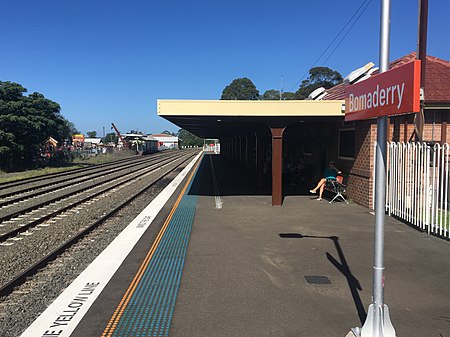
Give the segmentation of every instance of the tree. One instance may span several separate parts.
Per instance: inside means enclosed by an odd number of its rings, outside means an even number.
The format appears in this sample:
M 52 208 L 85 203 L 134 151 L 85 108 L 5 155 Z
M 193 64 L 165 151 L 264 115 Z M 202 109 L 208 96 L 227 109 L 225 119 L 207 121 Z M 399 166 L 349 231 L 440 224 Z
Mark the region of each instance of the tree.
M 263 100 L 280 100 L 280 91 L 272 89 L 268 90 L 261 96 L 262 101 Z M 295 98 L 295 94 L 291 92 L 282 92 L 281 97 L 282 100 L 294 100 Z
M 265 91 L 261 98 L 263 100 L 280 100 L 280 92 L 281 91 L 272 89 L 270 90 Z
M 203 146 L 203 139 L 194 135 L 188 131 L 183 129 L 179 129 L 177 136 L 181 141 L 181 145 L 184 146 L 196 146 L 200 147 Z
M 296 99 L 302 100 L 307 98 L 310 93 L 319 88 L 323 87 L 326 89 L 330 88 L 340 83 L 342 83 L 343 79 L 340 73 L 331 69 L 327 67 L 314 67 L 309 70 L 309 77 L 305 80 L 303 80 L 298 90 L 295 94 Z
M 88 131 L 87 133 L 87 137 L 92 138 L 96 138 L 97 134 L 97 132 L 95 131 Z
M 70 138 L 71 132 L 73 125 L 66 120 L 60 113 L 60 105 L 46 98 L 41 94 L 36 92 L 26 96 L 27 89 L 17 83 L 0 81 L 0 168 L 8 170 L 31 167 L 35 160 L 44 141 L 50 136 L 60 141 Z
M 240 78 L 233 80 L 231 84 L 225 87 L 222 92 L 221 100 L 257 100 L 259 97 L 259 92 L 256 87 L 250 79 L 246 78 Z
M 112 132 L 113 133 L 107 133 L 104 138 L 102 142 L 105 144 L 110 143 L 118 144 L 118 137 L 116 133 Z
M 295 99 L 295 94 L 291 92 L 283 92 L 282 95 L 282 99 L 285 100 L 295 100 L 296 98 Z

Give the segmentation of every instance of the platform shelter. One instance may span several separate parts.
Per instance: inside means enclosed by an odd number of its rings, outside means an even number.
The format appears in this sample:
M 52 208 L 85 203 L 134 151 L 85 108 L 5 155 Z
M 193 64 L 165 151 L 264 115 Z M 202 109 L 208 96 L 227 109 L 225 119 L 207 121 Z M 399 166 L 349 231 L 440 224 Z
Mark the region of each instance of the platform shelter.
M 272 195 L 272 205 L 282 205 L 283 197 L 283 177 L 288 177 L 289 171 L 297 165 L 317 167 L 316 171 L 321 171 L 327 159 L 334 159 L 330 153 L 329 135 L 335 130 L 335 126 L 341 125 L 344 119 L 343 100 L 264 101 L 186 100 L 158 100 L 158 115 L 202 138 L 220 138 L 221 150 L 221 155 L 236 162 L 255 179 L 255 184 L 262 189 L 268 185 Z M 291 150 L 298 146 L 302 147 L 297 151 Z M 307 157 L 298 162 L 300 156 Z M 285 151 L 287 145 L 291 151 Z M 320 146 L 319 151 L 313 150 Z M 292 155 L 298 157 L 289 159 Z

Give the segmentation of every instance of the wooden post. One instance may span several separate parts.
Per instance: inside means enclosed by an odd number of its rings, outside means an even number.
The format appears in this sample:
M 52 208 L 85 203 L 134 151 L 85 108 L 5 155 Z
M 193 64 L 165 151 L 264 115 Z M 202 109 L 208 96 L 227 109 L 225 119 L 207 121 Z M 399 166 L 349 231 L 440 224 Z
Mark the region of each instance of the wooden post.
M 282 191 L 282 146 L 283 140 L 282 136 L 285 128 L 271 128 L 272 138 L 272 206 L 281 206 L 283 198 Z
M 440 142 L 442 146 L 445 142 L 446 144 L 447 136 L 447 126 L 448 116 L 446 111 L 441 111 L 441 140 Z

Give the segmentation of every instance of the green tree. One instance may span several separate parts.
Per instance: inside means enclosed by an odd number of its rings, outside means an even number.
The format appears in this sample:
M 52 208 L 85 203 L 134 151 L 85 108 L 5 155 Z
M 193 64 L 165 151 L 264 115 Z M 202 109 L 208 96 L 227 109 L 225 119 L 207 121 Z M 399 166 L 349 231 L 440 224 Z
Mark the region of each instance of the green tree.
M 203 146 L 203 139 L 199 137 L 196 136 L 188 131 L 183 129 L 179 129 L 177 136 L 181 141 L 181 146 L 196 146 L 200 147 Z
M 340 83 L 342 83 L 343 79 L 340 73 L 331 69 L 327 67 L 314 67 L 309 70 L 309 77 L 305 80 L 303 80 L 299 88 L 295 94 L 296 99 L 303 100 L 307 98 L 310 93 L 319 88 L 323 87 L 326 89 L 330 88 Z
M 161 133 L 164 134 L 172 136 L 176 136 L 176 134 L 174 133 L 169 132 L 171 131 L 165 130 Z
M 278 90 L 271 89 L 266 91 L 265 91 L 263 95 L 261 97 L 262 100 L 280 100 L 280 91 Z
M 116 133 L 112 132 L 113 133 L 107 133 L 104 138 L 103 141 L 104 144 L 109 143 L 119 144 L 118 143 L 118 137 Z
M 73 125 L 66 120 L 60 113 L 60 105 L 46 98 L 41 94 L 36 92 L 24 97 L 24 93 L 28 92 L 24 87 L 17 83 L 0 81 L 0 168 L 10 170 L 31 167 L 35 160 L 44 141 L 50 136 L 60 141 L 69 139 Z
M 95 131 L 88 131 L 87 133 L 87 137 L 91 138 L 95 138 L 97 136 L 97 132 Z
M 259 92 L 256 87 L 250 79 L 246 78 L 240 78 L 233 80 L 231 84 L 225 87 L 222 92 L 221 100 L 257 100 L 259 97 Z
M 297 99 L 295 97 L 295 93 L 289 92 L 283 92 L 282 95 L 282 99 L 285 100 L 293 100 Z
M 261 100 L 280 100 L 280 91 L 272 89 L 265 91 L 264 93 L 261 97 Z M 294 100 L 295 98 L 295 94 L 291 92 L 282 92 L 281 97 L 282 100 Z

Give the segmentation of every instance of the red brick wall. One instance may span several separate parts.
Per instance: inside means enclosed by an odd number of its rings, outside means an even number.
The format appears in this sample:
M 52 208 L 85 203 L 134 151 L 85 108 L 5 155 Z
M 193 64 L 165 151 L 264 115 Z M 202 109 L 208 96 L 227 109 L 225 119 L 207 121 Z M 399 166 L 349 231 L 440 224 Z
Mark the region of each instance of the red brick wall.
M 376 125 L 374 121 L 358 121 L 355 126 L 355 143 L 356 153 L 355 160 L 349 174 L 348 189 L 348 196 L 356 203 L 363 205 L 367 207 L 371 207 L 372 191 L 372 178 L 374 149 L 373 145 L 376 138 Z
M 372 208 L 373 202 L 373 178 L 372 178 L 374 166 L 374 146 L 377 136 L 377 126 L 375 120 L 355 122 L 355 139 L 356 155 L 355 160 L 349 174 L 348 187 L 348 195 L 354 202 L 367 207 Z M 388 141 L 404 142 L 406 132 L 406 141 L 415 141 L 414 132 L 414 116 L 412 115 L 390 117 L 388 128 Z M 430 141 L 441 142 L 441 135 L 442 123 L 450 119 L 450 111 L 444 110 L 436 111 L 428 110 L 425 114 L 425 123 L 423 131 L 423 141 L 430 142 Z M 446 142 L 450 142 L 450 123 L 446 124 Z

